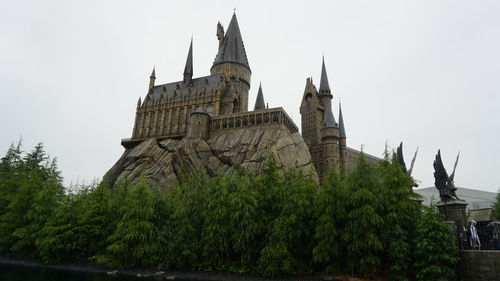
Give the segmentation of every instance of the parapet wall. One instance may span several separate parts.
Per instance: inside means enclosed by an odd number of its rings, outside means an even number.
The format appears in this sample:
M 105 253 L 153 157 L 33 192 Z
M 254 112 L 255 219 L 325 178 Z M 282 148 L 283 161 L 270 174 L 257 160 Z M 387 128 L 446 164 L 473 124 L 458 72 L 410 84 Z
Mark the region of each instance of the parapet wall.
M 465 281 L 489 281 L 500 280 L 500 251 L 480 250 L 460 250 L 460 270 L 459 279 Z
M 282 107 L 267 109 L 247 112 L 243 112 L 219 116 L 210 118 L 208 132 L 208 134 L 220 131 L 233 129 L 244 128 L 258 127 L 276 125 L 283 125 L 288 130 L 290 134 L 298 132 L 298 128 Z M 188 130 L 185 128 L 181 131 L 177 131 L 175 134 L 171 133 L 169 135 L 150 137 L 143 137 L 141 138 L 137 137 L 126 139 L 122 139 L 121 144 L 126 148 L 132 148 L 143 141 L 151 138 L 155 138 L 159 140 L 170 139 L 180 139 L 186 136 Z
M 243 128 L 281 124 L 283 125 L 288 129 L 290 133 L 298 132 L 298 128 L 284 110 L 283 108 L 279 107 L 278 108 L 268 109 L 246 112 L 232 114 L 228 115 L 218 116 L 211 119 L 210 126 L 210 131 L 213 132 L 236 128 Z

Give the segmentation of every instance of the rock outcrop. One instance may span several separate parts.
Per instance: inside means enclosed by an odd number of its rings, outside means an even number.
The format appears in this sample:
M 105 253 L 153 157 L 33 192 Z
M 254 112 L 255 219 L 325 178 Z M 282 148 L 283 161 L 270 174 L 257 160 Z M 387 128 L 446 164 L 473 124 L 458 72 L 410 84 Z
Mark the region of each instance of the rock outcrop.
M 126 150 L 114 166 L 108 171 L 104 177 L 110 187 L 115 186 L 119 181 L 127 179 L 130 183 L 137 183 L 142 177 L 152 186 L 163 189 L 175 186 L 178 182 L 180 175 L 188 175 L 200 173 L 212 176 L 219 174 L 229 174 L 234 172 L 236 167 L 240 167 L 249 171 L 254 174 L 259 174 L 263 169 L 267 159 L 273 159 L 283 172 L 294 170 L 300 172 L 305 176 L 310 176 L 317 181 L 318 179 L 308 148 L 299 132 L 291 133 L 282 126 L 258 127 L 236 129 L 214 132 L 206 141 L 200 138 L 167 139 L 160 141 L 154 138 L 143 141 L 136 146 Z

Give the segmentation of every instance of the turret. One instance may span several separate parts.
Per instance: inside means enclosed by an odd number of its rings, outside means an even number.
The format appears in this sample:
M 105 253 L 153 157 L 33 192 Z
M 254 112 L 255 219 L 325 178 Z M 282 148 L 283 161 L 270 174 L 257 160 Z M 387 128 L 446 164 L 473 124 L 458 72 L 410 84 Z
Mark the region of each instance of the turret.
M 331 104 L 332 96 L 328 80 L 324 59 L 323 56 L 322 67 L 320 85 L 319 91 L 319 95 L 320 101 L 324 108 L 324 127 L 331 128 L 336 127 L 336 123 L 331 108 Z
M 219 40 L 219 48 L 211 70 L 211 75 L 219 74 L 223 74 L 226 84 L 232 84 L 235 88 L 235 96 L 223 96 L 223 102 L 225 105 L 234 104 L 235 112 L 243 112 L 248 111 L 248 93 L 250 88 L 251 76 L 251 72 L 235 12 L 225 33 L 224 32 L 222 25 L 218 24 L 217 29 L 217 36 Z
M 148 91 L 150 91 L 155 85 L 155 78 L 156 80 L 155 71 L 155 67 L 154 67 L 150 77 L 150 79 Z
M 183 80 L 184 84 L 188 84 L 188 85 L 192 83 L 193 71 L 193 55 L 192 51 L 193 47 L 193 40 L 191 37 L 191 41 L 189 49 L 185 67 L 183 75 Z
M 259 110 L 267 109 L 266 108 L 265 103 L 263 95 L 262 88 L 261 84 L 260 84 L 254 108 L 254 111 Z
M 187 136 L 189 138 L 200 138 L 205 140 L 208 139 L 209 134 L 209 130 L 210 116 L 202 106 L 199 106 L 198 109 L 191 113 L 189 118 L 189 122 Z

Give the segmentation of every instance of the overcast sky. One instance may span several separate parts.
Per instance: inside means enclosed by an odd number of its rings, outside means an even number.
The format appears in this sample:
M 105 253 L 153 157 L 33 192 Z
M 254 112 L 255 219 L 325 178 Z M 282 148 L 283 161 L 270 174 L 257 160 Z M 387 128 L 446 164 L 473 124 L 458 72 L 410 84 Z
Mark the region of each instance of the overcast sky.
M 123 153 L 120 140 L 131 136 L 137 98 L 145 96 L 152 67 L 156 64 L 157 84 L 181 80 L 190 40 L 194 36 L 194 77 L 208 75 L 217 51 L 216 25 L 219 20 L 227 28 L 235 7 L 252 73 L 252 84 L 249 107 L 253 106 L 260 81 L 269 107 L 283 107 L 300 127 L 299 107 L 307 76 L 312 76 L 318 88 L 323 53 L 334 98 L 332 103 L 338 120 L 338 102 L 342 101 L 348 146 L 359 150 L 362 144 L 367 153 L 381 157 L 386 142 L 393 148 L 403 141 L 407 164 L 418 145 L 420 149 L 413 174 L 423 188 L 434 185 L 432 161 L 439 147 L 446 167 L 450 174 L 457 152 L 462 151 L 455 178 L 456 186 L 492 191 L 500 189 L 500 1 L 245 1 L 2 1 L 0 12 L 0 151 L 3 156 L 10 144 L 23 136 L 26 151 L 42 141 L 51 156 L 57 157 L 66 183 L 101 178 Z

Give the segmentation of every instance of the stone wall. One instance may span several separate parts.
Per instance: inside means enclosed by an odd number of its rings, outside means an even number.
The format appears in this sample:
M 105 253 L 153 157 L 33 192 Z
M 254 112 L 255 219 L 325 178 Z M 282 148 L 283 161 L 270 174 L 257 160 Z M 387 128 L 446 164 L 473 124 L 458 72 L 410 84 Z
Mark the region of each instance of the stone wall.
M 460 257 L 461 259 L 459 267 L 459 279 L 465 281 L 496 281 L 500 280 L 500 251 L 488 251 L 466 250 L 461 250 L 460 253 Z

